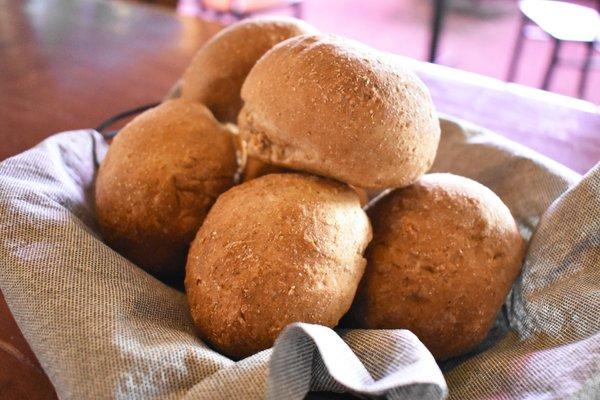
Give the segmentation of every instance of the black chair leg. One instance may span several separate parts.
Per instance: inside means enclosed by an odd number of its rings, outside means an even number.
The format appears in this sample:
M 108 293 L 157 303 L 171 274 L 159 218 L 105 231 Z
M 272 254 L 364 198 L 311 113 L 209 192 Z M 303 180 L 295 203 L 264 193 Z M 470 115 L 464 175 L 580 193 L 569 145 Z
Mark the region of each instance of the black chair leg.
M 552 52 L 551 58 L 543 80 L 541 88 L 544 90 L 548 90 L 551 82 L 554 71 L 559 59 L 559 54 L 562 41 L 558 39 L 554 39 L 554 46 Z
M 582 99 L 585 95 L 585 91 L 590 68 L 593 56 L 594 50 L 594 42 L 590 42 L 586 44 L 587 46 L 586 56 L 581 68 L 581 74 L 578 87 L 578 97 Z
M 236 10 L 232 10 L 229 14 L 230 15 L 236 20 L 234 21 L 240 21 L 247 18 L 252 16 L 252 14 L 251 13 L 241 12 Z
M 300 2 L 292 4 L 292 7 L 293 15 L 295 18 L 302 19 L 302 4 L 303 3 Z
M 445 0 L 434 0 L 434 5 L 432 21 L 431 30 L 430 46 L 429 47 L 428 61 L 431 63 L 437 62 L 437 56 L 442 27 L 443 20 L 445 11 Z
M 522 18 L 521 23 L 515 45 L 510 63 L 508 72 L 507 77 L 507 82 L 513 82 L 516 76 L 517 68 L 518 64 L 522 51 L 525 35 L 525 30 L 528 20 L 523 14 Z

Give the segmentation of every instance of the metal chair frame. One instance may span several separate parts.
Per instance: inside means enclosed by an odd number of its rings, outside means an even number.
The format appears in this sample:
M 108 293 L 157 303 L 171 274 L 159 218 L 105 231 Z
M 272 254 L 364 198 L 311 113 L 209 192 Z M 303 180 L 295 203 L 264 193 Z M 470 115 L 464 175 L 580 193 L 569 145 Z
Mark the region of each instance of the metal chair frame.
M 529 25 L 538 25 L 524 14 L 522 14 L 521 24 L 509 66 L 507 77 L 507 82 L 513 82 L 516 75 L 519 61 L 522 53 L 524 40 L 526 37 L 526 30 Z M 587 42 L 572 42 L 575 43 L 583 43 L 586 47 L 586 54 L 584 60 L 580 64 L 580 77 L 577 90 L 578 97 L 582 98 L 584 97 L 595 48 L 600 42 L 597 37 L 595 41 Z M 553 42 L 553 46 L 550 59 L 547 67 L 540 87 L 544 90 L 548 90 L 555 72 L 556 67 L 561 63 L 560 50 L 565 40 L 558 39 L 548 35 Z M 597 9 L 600 10 L 600 0 L 596 0 Z

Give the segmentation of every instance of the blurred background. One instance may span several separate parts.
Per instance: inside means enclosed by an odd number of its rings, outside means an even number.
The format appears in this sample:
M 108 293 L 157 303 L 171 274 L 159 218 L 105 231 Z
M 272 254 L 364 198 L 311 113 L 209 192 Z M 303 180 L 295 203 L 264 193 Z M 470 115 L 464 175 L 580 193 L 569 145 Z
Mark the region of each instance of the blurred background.
M 177 9 L 180 14 L 217 20 L 227 23 L 254 15 L 275 13 L 298 16 L 322 30 L 357 39 L 378 49 L 514 82 L 600 103 L 600 64 L 597 60 L 599 51 L 600 21 L 598 15 L 600 0 L 554 1 L 550 0 L 287 0 L 143 0 L 147 2 Z

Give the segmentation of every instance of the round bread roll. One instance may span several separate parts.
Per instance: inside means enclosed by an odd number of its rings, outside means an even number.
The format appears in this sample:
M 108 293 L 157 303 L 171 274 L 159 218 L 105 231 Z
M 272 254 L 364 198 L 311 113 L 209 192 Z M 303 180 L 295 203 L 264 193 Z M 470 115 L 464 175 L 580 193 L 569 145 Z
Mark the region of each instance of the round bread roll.
M 242 175 L 242 181 L 245 182 L 255 179 L 268 174 L 294 172 L 294 171 L 286 168 L 264 163 L 263 162 L 253 158 L 246 158 L 245 166 Z M 369 200 L 368 194 L 366 190 L 349 185 L 356 192 L 359 197 L 359 202 L 362 208 L 368 204 Z
M 242 178 L 244 182 L 255 179 L 262 176 L 269 174 L 278 173 L 285 173 L 290 171 L 285 168 L 270 164 L 267 164 L 254 158 L 246 158 L 245 167 L 243 171 L 243 176 Z
M 183 277 L 187 249 L 209 209 L 217 197 L 232 186 L 237 168 L 234 142 L 230 132 L 217 122 L 208 109 L 201 104 L 182 99 L 168 101 L 141 114 L 132 121 L 117 135 L 100 167 L 96 182 L 95 195 L 97 216 L 104 237 L 109 245 L 142 268 L 155 275 L 164 279 Z
M 248 73 L 261 56 L 276 44 L 291 37 L 309 33 L 315 33 L 316 29 L 303 21 L 291 18 L 279 17 L 264 17 L 253 19 L 248 19 L 229 26 L 218 33 L 199 50 L 184 74 L 182 86 L 182 96 L 205 104 L 214 114 L 217 119 L 224 122 L 235 122 L 242 105 L 240 94 L 241 87 Z
M 276 337 L 285 326 L 294 322 L 314 323 L 334 327 L 350 307 L 365 266 L 362 254 L 371 238 L 371 228 L 367 216 L 361 208 L 356 192 L 340 182 L 309 175 L 289 173 L 285 174 L 270 174 L 236 186 L 220 196 L 209 213 L 192 244 L 187 260 L 185 284 L 192 317 L 202 338 L 224 354 L 236 358 L 241 358 L 272 346 Z
M 238 157 L 238 162 L 240 166 L 241 178 L 241 182 L 246 182 L 268 174 L 279 173 L 285 173 L 294 172 L 293 170 L 270 164 L 265 163 L 254 158 L 250 158 L 247 156 L 247 152 L 245 144 L 241 139 L 239 135 L 239 131 L 234 124 L 227 124 L 231 126 L 235 134 L 235 140 Z M 350 185 L 350 187 L 356 191 L 359 197 L 360 205 L 364 207 L 369 203 L 369 193 L 364 189 L 355 187 Z
M 242 155 L 241 160 L 242 160 L 241 165 L 243 166 L 241 174 L 242 182 L 246 182 L 268 174 L 294 172 L 293 170 L 271 164 L 265 163 L 255 158 L 248 157 L 245 148 L 241 152 Z M 350 185 L 349 186 L 355 190 L 359 197 L 359 202 L 362 207 L 366 206 L 369 201 L 369 195 L 366 190 Z M 239 135 L 236 135 L 237 141 L 239 144 Z M 238 147 L 238 152 L 239 152 L 242 147 Z
M 354 41 L 333 36 L 306 35 L 289 39 L 275 46 L 260 59 L 251 71 L 242 88 L 243 107 L 238 118 L 241 137 L 247 143 L 249 155 L 269 163 L 335 178 L 358 187 L 373 189 L 405 186 L 415 181 L 430 168 L 435 157 L 440 135 L 440 127 L 428 90 L 415 75 L 387 57 Z
M 273 173 L 282 173 L 291 172 L 291 170 L 270 164 L 265 163 L 255 158 L 248 157 L 245 143 L 241 139 L 237 125 L 228 122 L 227 126 L 231 129 L 234 134 L 240 175 L 239 177 L 241 182 L 245 182 L 259 177 L 265 175 Z
M 349 316 L 351 323 L 357 327 L 380 329 L 408 329 L 415 333 L 439 361 L 465 353 L 484 339 L 521 268 L 524 246 L 516 224 L 509 210 L 491 190 L 473 180 L 449 174 L 431 174 L 423 177 L 414 185 L 391 192 L 368 210 L 373 225 L 374 237 L 366 253 L 367 267 Z

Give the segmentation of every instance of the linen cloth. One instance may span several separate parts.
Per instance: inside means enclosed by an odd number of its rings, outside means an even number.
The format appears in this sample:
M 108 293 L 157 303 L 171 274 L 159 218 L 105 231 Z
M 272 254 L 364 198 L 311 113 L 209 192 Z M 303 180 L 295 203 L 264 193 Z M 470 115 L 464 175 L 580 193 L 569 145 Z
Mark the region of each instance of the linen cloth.
M 31 150 L 0 163 L 0 287 L 21 330 L 55 386 L 60 399 L 109 398 L 238 399 L 302 399 L 310 389 L 353 393 L 362 397 L 379 396 L 391 399 L 510 399 L 600 398 L 600 165 L 583 177 L 548 159 L 492 133 L 446 116 L 441 119 L 442 142 L 432 171 L 445 171 L 467 176 L 487 185 L 503 199 L 517 220 L 523 237 L 529 241 L 524 268 L 485 342 L 468 355 L 438 365 L 414 334 L 404 330 L 334 330 L 310 324 L 292 324 L 278 337 L 275 347 L 235 363 L 209 348 L 195 335 L 184 294 L 153 278 L 104 244 L 96 224 L 93 201 L 94 175 L 108 147 L 99 133 L 89 129 L 55 134 Z

